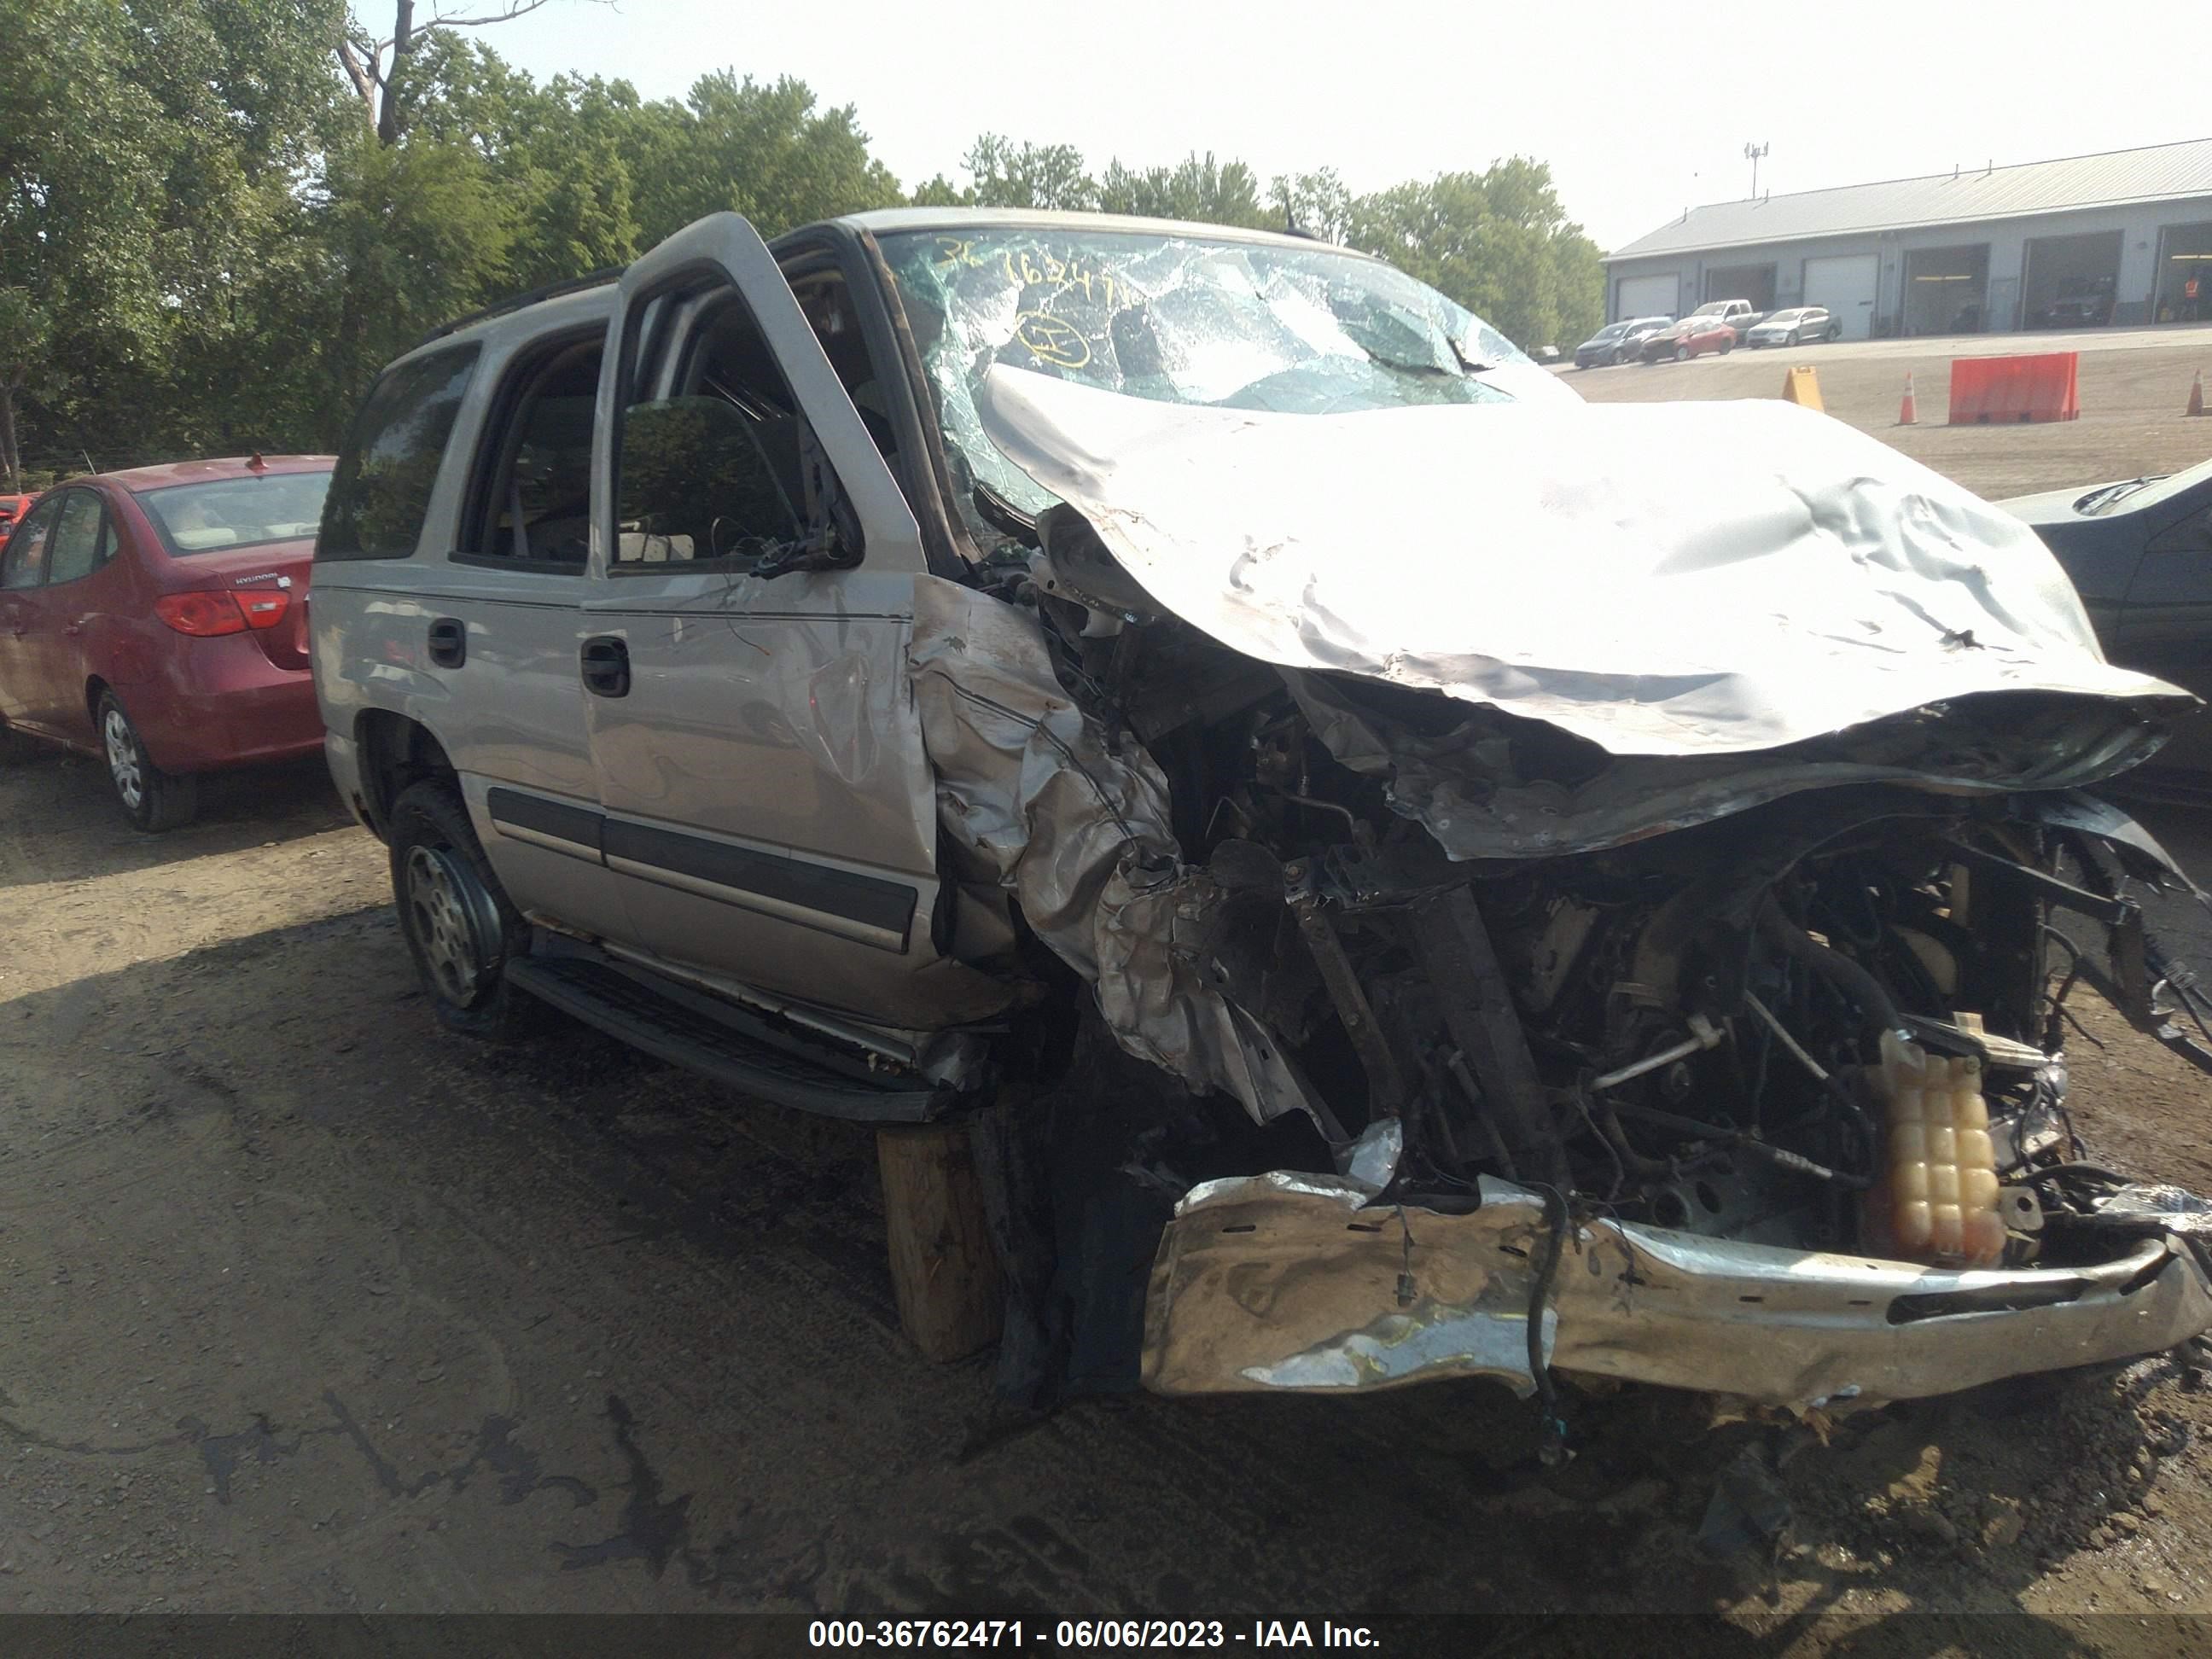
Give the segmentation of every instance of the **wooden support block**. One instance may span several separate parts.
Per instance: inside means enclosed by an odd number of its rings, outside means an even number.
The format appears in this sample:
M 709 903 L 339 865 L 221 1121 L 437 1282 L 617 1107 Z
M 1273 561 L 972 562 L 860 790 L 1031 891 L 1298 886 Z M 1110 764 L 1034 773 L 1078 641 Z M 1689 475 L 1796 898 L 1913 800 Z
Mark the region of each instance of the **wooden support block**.
M 878 1153 L 887 1226 L 889 1265 L 903 1332 L 927 1359 L 940 1364 L 970 1355 L 999 1338 L 1004 1311 L 1004 1286 L 970 1143 L 969 1123 L 881 1128 L 877 1133 Z

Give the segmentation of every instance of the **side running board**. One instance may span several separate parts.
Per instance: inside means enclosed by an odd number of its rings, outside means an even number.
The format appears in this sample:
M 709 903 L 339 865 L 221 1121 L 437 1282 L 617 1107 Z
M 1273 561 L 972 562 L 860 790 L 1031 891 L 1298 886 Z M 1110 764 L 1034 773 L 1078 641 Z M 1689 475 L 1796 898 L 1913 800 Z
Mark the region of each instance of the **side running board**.
M 583 955 L 531 956 L 507 963 L 505 971 L 516 988 L 641 1050 L 770 1103 L 826 1116 L 875 1123 L 921 1122 L 943 1115 L 960 1100 L 958 1092 L 914 1076 L 872 1075 L 863 1060 L 820 1049 L 814 1056 L 799 1051 L 803 1042 L 746 1011 L 645 972 Z

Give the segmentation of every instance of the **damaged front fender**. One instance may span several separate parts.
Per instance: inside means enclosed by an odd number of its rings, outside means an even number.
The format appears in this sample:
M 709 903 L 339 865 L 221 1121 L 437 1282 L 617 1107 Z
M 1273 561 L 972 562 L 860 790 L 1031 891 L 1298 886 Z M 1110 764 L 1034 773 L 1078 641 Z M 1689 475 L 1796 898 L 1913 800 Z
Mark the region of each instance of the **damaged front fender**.
M 1162 1240 L 1149 1292 L 1143 1372 L 1147 1387 L 1169 1395 L 1270 1391 L 1364 1392 L 1447 1377 L 1487 1376 L 1532 1393 L 1527 1322 L 1540 1316 L 1545 1361 L 1559 1371 L 1711 1392 L 1802 1412 L 1842 1401 L 1866 1403 L 1942 1395 L 2008 1376 L 2160 1352 L 2212 1328 L 2212 1284 L 2187 1246 L 2171 1237 L 2149 1237 L 2119 1259 L 2090 1267 L 1946 1271 L 1862 1257 L 1755 1245 L 1601 1218 L 1576 1222 L 1540 1306 L 1535 1271 L 1548 1232 L 1542 1199 L 1513 1184 L 1483 1176 L 1480 1206 L 1464 1214 L 1384 1202 L 1360 1182 L 1282 1171 L 1206 1182 L 1187 1195 Z

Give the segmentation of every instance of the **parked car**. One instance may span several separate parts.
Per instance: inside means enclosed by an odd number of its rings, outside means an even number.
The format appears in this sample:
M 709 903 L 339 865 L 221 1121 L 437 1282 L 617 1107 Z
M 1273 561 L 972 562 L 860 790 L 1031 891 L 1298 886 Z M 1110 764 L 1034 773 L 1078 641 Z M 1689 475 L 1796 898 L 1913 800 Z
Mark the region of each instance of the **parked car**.
M 1693 313 L 1667 327 L 1644 335 L 1637 349 L 1640 360 L 1646 364 L 1664 361 L 1686 361 L 1710 351 L 1725 356 L 1737 344 L 1737 334 L 1732 327 L 1715 317 Z
M 1756 311 L 1747 299 L 1710 301 L 1690 313 L 1692 317 L 1710 319 L 1727 324 L 1741 337 L 1764 319 L 1765 314 Z
M 1672 325 L 1672 318 L 1648 317 L 1621 320 L 1607 325 L 1577 348 L 1574 359 L 1578 368 L 1614 365 L 1630 360 L 1639 340 L 1655 331 Z
M 320 749 L 322 734 L 307 655 L 306 593 L 313 540 L 333 459 L 324 456 L 258 457 L 198 461 L 77 477 L 42 495 L 0 551 L 0 745 L 45 741 L 102 757 L 125 815 L 141 830 L 167 830 L 191 819 L 201 772 L 310 755 Z
M 1842 336 L 1842 325 L 1823 307 L 1804 307 L 1773 311 L 1745 333 L 1746 343 L 1754 349 L 1784 346 L 1796 346 L 1812 342 L 1837 340 Z
M 0 549 L 3 549 L 12 527 L 36 499 L 35 495 L 0 495 Z
M 1997 503 L 2032 526 L 2054 553 L 2086 606 L 2106 654 L 2116 662 L 2151 673 L 2212 699 L 2212 460 L 2180 471 L 2018 497 Z M 2190 775 L 2198 785 L 2212 779 L 2212 717 L 2191 719 L 2144 774 Z
M 1481 1374 L 1547 1395 L 1553 1367 L 1803 1409 L 1942 1393 L 2010 1374 L 2165 1350 L 2212 1326 L 2212 1281 L 2154 1201 L 2071 1150 L 2042 915 L 2054 892 L 2155 866 L 2154 844 L 2117 811 L 2074 793 L 2140 758 L 2188 695 L 2106 663 L 2049 554 L 2026 526 L 1850 428 L 1771 400 L 1595 406 L 1505 390 L 1479 319 L 1383 263 L 1311 240 L 1106 216 L 920 208 L 842 217 L 765 244 L 734 214 L 700 221 L 610 281 L 538 295 L 442 330 L 378 380 L 339 459 L 317 545 L 312 653 L 333 778 L 388 851 L 399 923 L 435 1018 L 457 1032 L 507 1036 L 542 1002 L 769 1101 L 878 1124 L 974 1117 L 1007 1280 L 1002 1385 L 1338 1392 Z M 2148 1030 L 2160 948 L 2115 911 L 2124 1003 Z M 1849 522 L 1858 556 L 1840 561 L 1803 526 Z
M 2102 326 L 2109 323 L 2112 313 L 2114 282 L 2111 276 L 2069 279 L 2060 284 L 2057 295 L 2036 314 L 2036 326 L 2056 328 Z

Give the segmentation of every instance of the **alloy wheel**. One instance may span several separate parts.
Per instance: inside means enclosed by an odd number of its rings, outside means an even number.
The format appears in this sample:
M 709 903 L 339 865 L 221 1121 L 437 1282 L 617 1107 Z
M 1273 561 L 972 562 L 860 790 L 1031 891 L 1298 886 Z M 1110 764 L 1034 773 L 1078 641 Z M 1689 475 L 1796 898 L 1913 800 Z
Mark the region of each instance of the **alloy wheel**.
M 491 899 L 472 872 L 448 849 L 418 845 L 410 849 L 406 860 L 407 902 L 412 928 L 440 994 L 458 1006 L 467 1007 L 481 994 L 497 963 L 489 943 L 499 938 L 497 922 Z
M 144 781 L 136 736 L 119 708 L 108 708 L 103 723 L 103 744 L 112 781 L 125 807 L 135 812 L 139 808 L 144 797 Z

